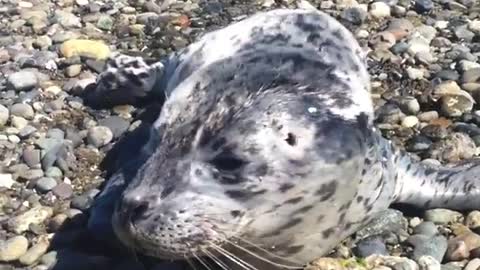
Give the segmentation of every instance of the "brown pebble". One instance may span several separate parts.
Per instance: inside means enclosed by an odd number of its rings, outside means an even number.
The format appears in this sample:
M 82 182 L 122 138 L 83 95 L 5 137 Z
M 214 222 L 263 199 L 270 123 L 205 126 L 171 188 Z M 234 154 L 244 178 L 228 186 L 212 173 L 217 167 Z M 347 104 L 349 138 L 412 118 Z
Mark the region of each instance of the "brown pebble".
M 448 244 L 448 247 L 446 252 L 445 257 L 448 261 L 460 261 L 469 258 L 470 254 L 470 253 L 467 246 L 464 241 L 456 239 L 451 239 Z

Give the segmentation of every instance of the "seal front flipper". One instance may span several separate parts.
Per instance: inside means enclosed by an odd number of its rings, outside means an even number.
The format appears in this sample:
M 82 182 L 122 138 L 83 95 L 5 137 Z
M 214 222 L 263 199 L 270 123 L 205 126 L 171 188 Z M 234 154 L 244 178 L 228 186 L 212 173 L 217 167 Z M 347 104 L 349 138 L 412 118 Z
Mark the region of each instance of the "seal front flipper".
M 90 85 L 81 95 L 87 105 L 95 109 L 106 108 L 110 108 L 117 105 L 140 105 L 152 102 L 158 102 L 163 103 L 165 99 L 162 86 L 166 83 L 162 81 L 167 79 L 164 75 L 165 67 L 167 65 L 168 60 L 160 61 L 148 64 L 144 58 L 136 56 L 131 56 L 118 53 L 114 53 L 107 61 L 104 71 L 99 74 L 95 84 Z

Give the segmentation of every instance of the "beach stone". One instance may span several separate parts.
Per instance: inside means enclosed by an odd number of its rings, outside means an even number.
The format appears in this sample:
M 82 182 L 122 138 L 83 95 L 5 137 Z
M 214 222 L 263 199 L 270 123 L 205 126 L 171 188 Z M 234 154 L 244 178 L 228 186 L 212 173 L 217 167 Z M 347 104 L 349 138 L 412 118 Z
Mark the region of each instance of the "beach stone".
M 34 225 L 43 223 L 47 219 L 53 215 L 53 211 L 50 207 L 42 206 L 36 206 L 8 220 L 7 225 L 9 230 L 15 233 L 20 234 L 28 230 L 30 225 L 34 223 Z
M 23 70 L 13 73 L 8 76 L 8 83 L 12 86 L 14 90 L 19 91 L 27 91 L 32 89 L 37 86 L 38 82 L 38 79 L 36 73 L 30 70 Z
M 95 59 L 106 59 L 110 54 L 110 50 L 108 46 L 104 42 L 100 41 L 91 40 L 75 39 L 65 41 L 62 45 L 60 49 L 62 55 L 68 58 L 70 57 L 77 56 L 87 57 Z
M 28 241 L 26 237 L 22 236 L 15 236 L 5 241 L 0 241 L 0 261 L 3 262 L 15 261 L 16 260 L 26 253 L 28 248 Z

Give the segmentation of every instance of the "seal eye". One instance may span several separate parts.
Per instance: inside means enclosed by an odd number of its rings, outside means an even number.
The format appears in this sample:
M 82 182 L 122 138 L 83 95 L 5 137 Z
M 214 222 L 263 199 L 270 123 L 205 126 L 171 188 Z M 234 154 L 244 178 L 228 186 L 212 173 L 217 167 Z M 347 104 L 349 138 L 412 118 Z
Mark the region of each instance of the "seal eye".
M 245 163 L 244 161 L 231 155 L 220 155 L 216 157 L 210 162 L 212 163 L 217 169 L 225 171 L 232 171 L 241 168 Z

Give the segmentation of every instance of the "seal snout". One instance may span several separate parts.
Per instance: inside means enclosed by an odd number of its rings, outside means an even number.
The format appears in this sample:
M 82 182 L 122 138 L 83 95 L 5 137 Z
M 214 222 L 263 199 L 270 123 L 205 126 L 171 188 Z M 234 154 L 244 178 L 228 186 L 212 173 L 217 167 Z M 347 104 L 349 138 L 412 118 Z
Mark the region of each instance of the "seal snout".
M 137 223 L 141 219 L 145 216 L 145 214 L 148 210 L 150 204 L 145 196 L 141 196 L 137 194 L 130 194 L 132 195 L 127 195 L 123 197 L 121 203 L 121 208 L 120 206 L 121 211 L 120 220 L 122 224 L 129 224 L 133 225 Z

